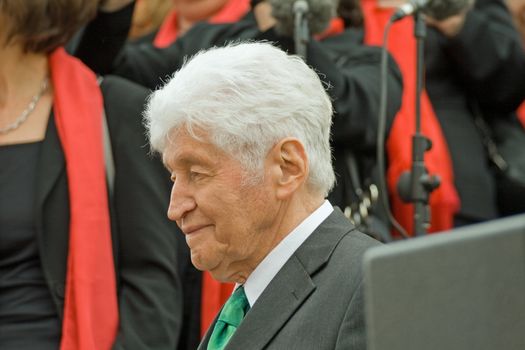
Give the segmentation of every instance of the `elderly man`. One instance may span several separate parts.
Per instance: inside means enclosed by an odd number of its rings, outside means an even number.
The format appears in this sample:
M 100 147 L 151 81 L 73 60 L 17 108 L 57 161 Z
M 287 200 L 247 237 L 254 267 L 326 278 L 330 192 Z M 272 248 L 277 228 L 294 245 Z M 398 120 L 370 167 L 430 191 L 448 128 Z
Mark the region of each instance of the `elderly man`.
M 163 161 L 171 173 L 173 184 L 168 216 L 176 221 L 186 236 L 193 264 L 199 269 L 209 271 L 216 280 L 237 282 L 236 289 L 207 333 L 198 349 L 365 349 L 361 264 L 363 252 L 378 242 L 354 229 L 341 212 L 324 199 L 334 182 L 329 140 L 332 114 L 331 102 L 317 74 L 298 57 L 290 56 L 267 43 L 248 43 L 213 49 L 198 54 L 183 66 L 164 87 L 153 93 L 145 115 L 152 147 L 162 153 Z

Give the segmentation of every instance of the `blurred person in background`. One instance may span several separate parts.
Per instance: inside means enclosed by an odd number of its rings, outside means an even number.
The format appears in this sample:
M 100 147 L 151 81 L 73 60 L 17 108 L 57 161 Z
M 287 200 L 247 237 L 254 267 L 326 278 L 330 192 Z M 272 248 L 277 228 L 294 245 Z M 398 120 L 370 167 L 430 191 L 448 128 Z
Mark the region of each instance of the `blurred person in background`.
M 205 21 L 211 23 L 231 23 L 239 20 L 250 10 L 249 0 L 202 0 L 198 1 L 190 0 L 171 0 L 173 8 L 167 15 L 165 19 L 157 31 L 149 38 L 153 43 L 155 47 L 163 48 L 169 46 L 179 37 L 188 31 L 192 26 L 201 21 Z
M 136 40 L 144 37 L 158 30 L 167 15 L 172 9 L 173 5 L 171 0 L 137 0 L 134 9 L 130 30 L 128 36 L 129 40 Z
M 426 16 L 428 28 L 425 43 L 425 89 L 421 104 L 423 133 L 432 139 L 433 147 L 424 157 L 430 173 L 439 175 L 442 179 L 440 187 L 430 195 L 431 215 L 430 232 L 442 231 L 454 227 L 499 218 L 501 209 L 498 205 L 496 177 L 489 163 L 488 154 L 480 131 L 475 122 L 478 107 L 488 121 L 492 119 L 514 119 L 512 114 L 525 96 L 525 57 L 519 36 L 512 23 L 512 18 L 502 0 L 477 0 L 473 5 L 468 1 L 463 1 L 464 7 L 455 13 L 439 20 Z M 401 110 L 394 122 L 388 142 L 389 160 L 388 180 L 393 202 L 394 214 L 408 230 L 412 231 L 413 211 L 409 205 L 403 204 L 397 193 L 396 185 L 400 174 L 411 167 L 411 137 L 414 133 L 415 63 L 416 53 L 412 18 L 406 18 L 392 25 L 389 49 L 399 64 L 404 78 L 404 95 Z M 406 1 L 378 0 L 362 0 L 365 16 L 367 42 L 377 44 L 382 42 L 383 29 L 395 6 L 399 6 Z
M 249 12 L 250 4 L 249 0 L 136 0 L 107 0 L 101 6 L 95 19 L 88 24 L 87 28 L 79 33 L 68 47 L 71 52 L 76 52 L 78 57 L 87 57 L 93 53 L 78 52 L 76 48 L 79 39 L 83 38 L 84 42 L 80 44 L 80 48 L 92 49 L 91 44 L 95 44 L 97 52 L 102 54 L 100 58 L 92 57 L 95 63 L 87 62 L 90 67 L 98 73 L 106 73 L 98 66 L 111 63 L 113 58 L 118 54 L 125 43 L 129 45 L 151 44 L 155 47 L 162 48 L 170 46 L 176 39 L 184 34 L 197 23 L 204 21 L 217 24 L 232 23 L 238 21 Z M 91 43 L 86 45 L 85 41 Z
M 0 0 L 0 346 L 4 350 L 43 349 L 174 349 L 179 338 L 182 320 L 182 294 L 177 268 L 176 226 L 166 219 L 164 214 L 169 186 L 162 164 L 148 154 L 140 116 L 148 90 L 120 78 L 107 76 L 101 83 L 93 73 L 78 60 L 68 55 L 61 46 L 68 41 L 74 32 L 94 15 L 98 5 L 97 0 L 42 0 L 36 1 Z M 107 132 L 102 131 L 107 122 Z
M 130 30 L 129 37 L 134 43 L 151 42 L 157 47 L 167 47 L 188 30 L 195 24 L 201 21 L 206 21 L 210 23 L 228 23 L 237 21 L 245 15 L 249 10 L 249 0 L 206 0 L 202 1 L 184 0 L 136 0 Z

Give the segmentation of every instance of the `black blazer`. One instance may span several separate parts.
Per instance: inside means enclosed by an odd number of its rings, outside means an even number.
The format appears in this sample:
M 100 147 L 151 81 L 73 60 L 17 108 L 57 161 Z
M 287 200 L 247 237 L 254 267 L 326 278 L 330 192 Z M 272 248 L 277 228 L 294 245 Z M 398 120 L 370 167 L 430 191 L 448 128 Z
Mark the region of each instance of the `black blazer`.
M 182 293 L 177 267 L 179 237 L 182 237 L 175 224 L 169 221 L 166 216 L 169 197 L 169 178 L 160 161 L 149 155 L 149 149 L 141 120 L 141 114 L 148 90 L 120 78 L 107 77 L 101 85 L 115 164 L 115 180 L 114 195 L 110 198 L 112 235 L 117 280 L 120 322 L 115 349 L 174 349 L 178 340 L 182 319 Z M 54 122 L 51 116 L 43 144 L 38 165 L 36 210 L 37 216 L 37 235 L 44 274 L 60 317 L 63 313 L 69 230 L 69 205 L 67 179 L 63 152 Z

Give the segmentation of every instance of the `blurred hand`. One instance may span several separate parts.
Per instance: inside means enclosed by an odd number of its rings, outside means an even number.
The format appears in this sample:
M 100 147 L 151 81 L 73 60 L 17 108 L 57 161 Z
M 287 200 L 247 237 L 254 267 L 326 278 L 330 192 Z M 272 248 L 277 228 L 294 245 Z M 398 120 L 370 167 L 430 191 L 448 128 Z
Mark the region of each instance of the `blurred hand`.
M 426 23 L 430 26 L 435 28 L 441 32 L 444 35 L 448 37 L 453 37 L 458 34 L 463 27 L 466 15 L 471 8 L 472 7 L 468 7 L 460 13 L 456 15 L 447 18 L 443 20 L 437 20 L 429 16 L 425 16 Z M 408 0 L 377 0 L 378 8 L 396 8 L 408 2 Z
M 454 37 L 460 32 L 463 27 L 467 13 L 471 8 L 469 7 L 458 14 L 439 21 L 427 16 L 425 18 L 428 25 L 437 29 L 444 35 L 450 38 Z
M 119 10 L 133 2 L 135 0 L 101 0 L 99 7 L 99 10 L 103 12 L 114 12 Z

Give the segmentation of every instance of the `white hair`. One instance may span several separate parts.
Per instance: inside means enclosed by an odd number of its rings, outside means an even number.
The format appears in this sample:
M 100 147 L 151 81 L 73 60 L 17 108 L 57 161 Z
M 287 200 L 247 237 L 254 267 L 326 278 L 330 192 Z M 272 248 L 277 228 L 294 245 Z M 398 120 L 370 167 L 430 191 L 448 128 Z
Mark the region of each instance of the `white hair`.
M 267 42 L 235 44 L 200 52 L 184 64 L 163 87 L 151 94 L 144 116 L 150 142 L 153 149 L 162 153 L 169 142 L 168 137 L 173 129 L 184 127 L 196 139 L 195 129 L 205 131 L 209 137 L 209 142 L 238 160 L 245 170 L 255 173 L 262 169 L 267 152 L 283 137 L 296 137 L 304 144 L 309 163 L 310 171 L 306 184 L 326 195 L 335 183 L 335 177 L 331 162 L 330 135 L 332 112 L 331 102 L 317 74 L 305 64 L 301 58 L 289 55 Z

